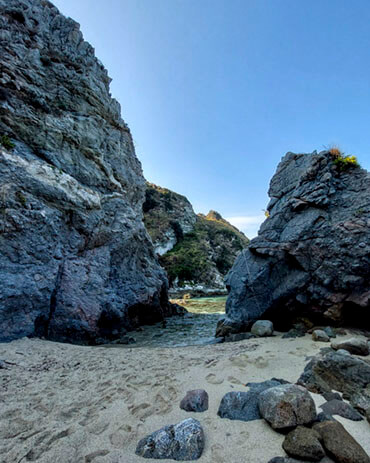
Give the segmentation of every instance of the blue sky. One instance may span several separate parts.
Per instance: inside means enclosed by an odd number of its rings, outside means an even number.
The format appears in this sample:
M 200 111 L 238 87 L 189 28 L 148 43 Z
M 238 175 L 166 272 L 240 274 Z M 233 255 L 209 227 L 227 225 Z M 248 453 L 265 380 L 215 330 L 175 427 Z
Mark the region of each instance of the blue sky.
M 291 0 L 53 0 L 60 10 L 80 23 L 85 39 L 90 42 L 112 78 L 111 91 L 121 104 L 123 117 L 131 128 L 138 156 L 148 180 L 187 196 L 197 212 L 207 213 L 209 209 L 215 209 L 252 237 L 256 232 L 268 200 L 267 193 L 269 182 L 281 157 L 288 151 L 309 152 L 334 144 L 349 154 L 356 154 L 362 167 L 370 168 L 370 0 L 313 0 L 309 2 Z

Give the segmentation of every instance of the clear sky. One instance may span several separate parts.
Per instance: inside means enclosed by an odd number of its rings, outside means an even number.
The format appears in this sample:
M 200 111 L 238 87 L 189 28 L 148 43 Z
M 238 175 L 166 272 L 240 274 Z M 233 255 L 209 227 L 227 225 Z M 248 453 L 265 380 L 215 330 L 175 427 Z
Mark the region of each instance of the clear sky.
M 62 12 L 79 22 L 85 38 L 95 47 L 96 53 L 112 77 L 111 92 L 121 102 L 123 118 L 131 128 L 137 152 L 148 180 L 187 196 L 197 212 L 207 213 L 209 209 L 215 209 L 251 236 L 255 235 L 268 201 L 267 192 L 269 182 L 281 157 L 288 151 L 309 152 L 334 144 L 349 154 L 356 154 L 363 167 L 370 168 L 370 0 L 362 0 L 153 0 L 53 0 Z

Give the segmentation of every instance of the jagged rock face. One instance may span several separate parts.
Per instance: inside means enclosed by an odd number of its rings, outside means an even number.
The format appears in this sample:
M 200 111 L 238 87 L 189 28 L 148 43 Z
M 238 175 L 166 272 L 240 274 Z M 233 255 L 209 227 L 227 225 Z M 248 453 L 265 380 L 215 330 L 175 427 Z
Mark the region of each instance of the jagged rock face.
M 247 237 L 215 211 L 211 211 L 206 215 L 195 213 L 191 204 L 186 197 L 165 188 L 147 182 L 146 199 L 143 205 L 144 217 L 144 223 L 153 241 L 156 252 L 160 255 L 160 262 L 167 272 L 170 280 L 170 294 L 189 292 L 195 295 L 205 295 L 226 293 L 224 278 L 240 251 L 248 245 L 249 241 Z
M 370 328 L 370 174 L 357 166 L 343 171 L 336 165 L 330 152 L 313 153 L 301 154 L 288 153 L 281 161 L 270 185 L 269 194 L 271 198 L 268 209 L 270 215 L 261 226 L 258 237 L 252 240 L 248 248 L 241 253 L 227 277 L 227 284 L 230 291 L 226 309 L 227 318 L 223 323 L 233 329 L 246 330 L 256 320 L 262 318 L 272 320 L 277 329 L 288 327 L 297 318 L 306 317 L 316 322 L 354 324 Z
M 152 239 L 156 253 L 162 255 L 171 250 L 182 237 L 193 230 L 197 217 L 191 204 L 186 197 L 165 188 L 147 182 L 147 186 L 145 196 L 145 201 L 143 205 L 144 219 L 144 223 Z
M 26 335 L 41 335 L 61 341 L 94 342 L 98 338 L 111 338 L 136 325 L 160 320 L 168 311 L 166 276 L 158 263 L 150 240 L 142 222 L 142 204 L 144 199 L 145 185 L 140 163 L 136 157 L 129 129 L 120 116 L 120 105 L 110 97 L 108 75 L 102 64 L 95 58 L 93 48 L 84 40 L 76 22 L 61 15 L 50 2 L 42 0 L 0 0 L 0 134 L 7 134 L 15 144 L 14 149 L 0 149 L 0 340 L 8 340 Z

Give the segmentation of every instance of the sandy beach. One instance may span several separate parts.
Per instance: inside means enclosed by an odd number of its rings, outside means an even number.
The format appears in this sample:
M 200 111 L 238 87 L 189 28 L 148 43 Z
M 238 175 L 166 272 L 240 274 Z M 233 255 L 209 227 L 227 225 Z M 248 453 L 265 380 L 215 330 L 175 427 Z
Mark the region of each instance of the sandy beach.
M 0 358 L 13 363 L 9 369 L 0 370 L 1 391 L 0 433 L 1 463 L 18 463 L 32 461 L 47 463 L 75 463 L 79 462 L 110 463 L 142 463 L 146 460 L 135 455 L 135 448 L 141 438 L 165 425 L 176 423 L 188 417 L 195 417 L 200 421 L 205 431 L 206 443 L 203 455 L 198 461 L 202 463 L 265 463 L 272 457 L 285 454 L 281 446 L 284 437 L 272 430 L 263 420 L 245 422 L 222 419 L 217 416 L 218 406 L 224 394 L 229 391 L 247 390 L 245 383 L 252 381 L 262 381 L 276 376 L 295 383 L 304 367 L 308 356 L 313 355 L 329 344 L 314 342 L 307 334 L 304 338 L 284 339 L 280 336 L 216 345 L 176 348 L 125 348 L 85 347 L 27 338 L 0 345 Z M 187 391 L 196 388 L 206 388 L 210 401 L 209 410 L 203 413 L 187 413 L 179 408 L 179 402 Z M 365 421 L 355 422 L 336 417 L 370 454 L 369 424 Z M 320 395 L 313 395 L 317 406 L 325 401 Z

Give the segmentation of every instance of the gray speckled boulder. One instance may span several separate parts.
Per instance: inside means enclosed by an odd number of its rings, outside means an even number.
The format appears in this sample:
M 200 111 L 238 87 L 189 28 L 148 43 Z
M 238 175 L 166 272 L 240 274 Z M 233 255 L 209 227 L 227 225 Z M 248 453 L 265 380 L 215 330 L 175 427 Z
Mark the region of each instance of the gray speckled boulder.
M 231 420 L 252 421 L 262 418 L 258 406 L 258 397 L 260 393 L 272 387 L 278 386 L 282 384 L 282 380 L 273 379 L 258 383 L 248 383 L 250 390 L 245 392 L 243 391 L 232 391 L 225 394 L 222 399 L 219 407 L 218 414 L 221 418 L 227 418 Z
M 209 398 L 208 394 L 205 390 L 201 389 L 192 390 L 187 392 L 185 396 L 180 403 L 180 408 L 186 411 L 191 412 L 203 412 L 208 410 Z
M 83 39 L 78 23 L 64 16 L 47 0 L 0 0 L 0 134 L 7 134 L 15 145 L 13 149 L 0 149 L 0 342 L 24 336 L 43 336 L 54 340 L 85 343 L 119 338 L 126 329 L 158 321 L 171 312 L 167 297 L 167 279 L 157 260 L 151 241 L 142 223 L 142 208 L 145 192 L 145 183 L 140 163 L 136 156 L 130 130 L 121 117 L 119 103 L 111 97 L 109 90 L 110 79 L 105 68 L 95 56 L 93 47 Z
M 294 320 L 303 316 L 309 318 L 315 323 L 324 325 L 331 321 L 335 324 L 349 322 L 365 328 L 370 328 L 370 295 L 368 282 L 370 277 L 370 173 L 358 167 L 342 171 L 338 169 L 330 152 L 324 151 L 320 153 L 303 154 L 287 153 L 280 163 L 271 181 L 269 190 L 270 202 L 268 206 L 269 216 L 261 226 L 258 235 L 238 257 L 226 278 L 226 283 L 230 291 L 226 306 L 226 315 L 230 326 L 232 321 L 241 326 L 241 331 L 246 331 L 257 319 L 270 319 L 278 331 L 289 328 Z
M 346 350 L 350 353 L 356 355 L 365 356 L 369 355 L 369 347 L 367 339 L 355 338 L 350 339 L 333 341 L 330 346 L 335 350 L 340 350 L 338 349 Z
M 355 421 L 359 421 L 364 420 L 360 413 L 357 412 L 352 406 L 345 402 L 341 400 L 334 399 L 325 403 L 320 406 L 324 413 L 328 415 L 338 415 L 350 420 Z
M 312 334 L 312 338 L 314 341 L 325 342 L 329 342 L 330 340 L 330 339 L 327 333 L 323 330 L 314 330 Z
M 274 330 L 272 322 L 268 320 L 258 320 L 252 325 L 251 329 L 251 333 L 259 337 L 263 337 L 270 336 L 273 334 L 273 330 Z
M 141 440 L 138 444 L 136 450 L 136 454 L 145 458 L 162 459 L 171 459 L 179 461 L 186 461 L 195 460 L 201 457 L 204 447 L 204 433 L 199 421 L 189 418 L 175 425 L 166 426 Z
M 314 401 L 307 390 L 300 386 L 289 384 L 279 386 L 268 389 L 260 394 L 258 398 L 258 405 L 261 416 L 271 425 L 273 429 L 278 430 L 312 423 L 316 417 L 316 409 Z

